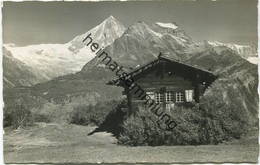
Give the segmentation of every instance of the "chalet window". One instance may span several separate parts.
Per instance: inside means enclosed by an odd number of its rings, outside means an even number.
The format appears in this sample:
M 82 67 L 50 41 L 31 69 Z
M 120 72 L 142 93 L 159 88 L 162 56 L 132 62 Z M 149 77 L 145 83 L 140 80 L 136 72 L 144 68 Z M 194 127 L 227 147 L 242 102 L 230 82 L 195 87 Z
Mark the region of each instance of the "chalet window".
M 168 90 L 165 94 L 167 104 L 169 102 L 171 102 L 173 101 L 173 92 L 169 91 Z
M 187 102 L 192 102 L 193 100 L 193 90 L 185 90 L 185 97 Z
M 181 92 L 176 92 L 176 103 L 179 103 L 184 102 L 184 94 Z
M 146 93 L 153 101 L 155 98 L 155 93 L 153 92 L 146 92 Z
M 157 92 L 156 94 L 155 92 L 155 99 L 156 103 L 162 103 L 164 98 L 162 93 Z

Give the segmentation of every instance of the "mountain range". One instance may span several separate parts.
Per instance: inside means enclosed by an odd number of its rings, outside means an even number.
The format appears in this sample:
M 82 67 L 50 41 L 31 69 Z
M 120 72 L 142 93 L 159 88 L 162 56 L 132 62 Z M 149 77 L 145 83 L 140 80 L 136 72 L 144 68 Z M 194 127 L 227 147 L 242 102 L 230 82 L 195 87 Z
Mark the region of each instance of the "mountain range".
M 252 46 L 246 45 L 228 44 L 215 41 L 207 41 L 196 43 L 192 41 L 191 37 L 187 36 L 183 30 L 175 23 L 165 23 L 157 22 L 151 26 L 147 25 L 143 22 L 140 22 L 126 29 L 123 24 L 112 16 L 110 16 L 100 24 L 83 34 L 77 36 L 67 43 L 61 44 L 47 44 L 31 45 L 20 47 L 13 44 L 4 44 L 4 53 L 5 58 L 12 58 L 13 61 L 17 61 L 16 64 L 23 63 L 16 72 L 23 72 L 23 67 L 25 71 L 29 69 L 35 74 L 31 74 L 25 78 L 15 76 L 12 72 L 4 72 L 4 82 L 6 87 L 21 86 L 30 86 L 38 83 L 47 81 L 57 77 L 77 72 L 81 70 L 84 65 L 94 58 L 94 53 L 88 48 L 83 45 L 82 41 L 87 34 L 91 34 L 94 39 L 100 46 L 104 48 L 111 44 L 124 33 L 141 33 L 147 37 L 148 41 L 142 40 L 145 42 L 153 42 L 154 44 L 150 46 L 150 51 L 145 52 L 146 54 L 150 54 L 156 49 L 165 52 L 165 50 L 170 51 L 166 53 L 180 51 L 185 54 L 190 52 L 201 51 L 210 47 L 225 46 L 234 50 L 237 54 L 253 63 L 257 63 L 257 55 L 256 50 Z M 135 62 L 139 60 L 139 58 L 145 58 L 144 56 L 136 57 L 131 54 L 135 54 L 131 48 L 131 44 L 137 44 L 133 42 L 121 52 L 124 57 L 129 59 L 129 62 Z M 4 70 L 11 70 L 11 65 L 4 65 Z M 124 45 L 117 42 L 113 45 Z M 117 51 L 121 49 L 115 50 L 112 51 Z
M 14 61 L 12 65 L 8 65 L 8 60 L 4 60 L 4 83 L 13 84 L 6 86 L 11 88 L 5 88 L 4 97 L 6 104 L 12 104 L 16 100 L 22 99 L 25 104 L 32 108 L 36 108 L 40 111 L 46 110 L 46 106 L 51 105 L 63 110 L 62 115 L 66 114 L 65 111 L 71 111 L 67 108 L 79 104 L 94 104 L 100 101 L 116 99 L 122 98 L 122 88 L 107 86 L 106 82 L 112 79 L 115 75 L 108 69 L 90 52 L 90 48 L 83 45 L 82 40 L 87 34 L 92 33 L 93 39 L 98 42 L 113 59 L 129 71 L 157 58 L 160 52 L 167 56 L 205 69 L 210 70 L 219 76 L 218 80 L 214 82 L 206 92 L 205 98 L 219 101 L 223 106 L 227 106 L 231 103 L 235 103 L 246 115 L 246 120 L 255 123 L 257 119 L 258 103 L 257 85 L 258 81 L 257 74 L 257 65 L 251 63 L 246 60 L 250 57 L 255 57 L 255 53 L 254 49 L 247 46 L 241 46 L 234 44 L 227 44 L 216 42 L 206 41 L 197 43 L 193 41 L 191 37 L 175 23 L 165 23 L 157 22 L 151 25 L 141 21 L 135 23 L 126 29 L 121 23 L 111 16 L 104 21 L 99 25 L 88 32 L 78 36 L 69 42 L 64 44 L 48 44 L 23 47 L 19 47 L 4 45 L 7 54 L 3 55 L 9 57 Z M 20 82 L 16 80 L 16 76 L 12 75 L 13 72 L 27 72 L 32 77 L 39 75 L 40 77 L 27 79 L 31 83 Z M 20 66 L 20 70 L 11 70 L 10 67 L 17 64 Z M 33 85 L 30 87 L 25 87 L 25 85 Z M 18 57 L 21 52 L 23 57 Z M 29 72 L 29 68 L 34 71 Z
M 125 27 L 121 23 L 111 16 L 109 17 L 97 26 L 87 32 L 87 33 L 79 35 L 75 37 L 70 41 L 66 43 L 62 44 L 48 44 L 30 45 L 22 47 L 15 46 L 14 44 L 4 44 L 4 56 L 7 56 L 6 51 L 10 54 L 9 58 L 18 61 L 23 64 L 25 71 L 29 66 L 33 72 L 37 73 L 30 79 L 34 79 L 34 81 L 28 80 L 28 82 L 24 81 L 22 82 L 18 79 L 22 78 L 11 74 L 12 72 L 8 73 L 4 71 L 4 79 L 8 82 L 12 83 L 16 86 L 25 86 L 34 84 L 50 80 L 56 77 L 61 76 L 79 71 L 86 63 L 94 57 L 94 53 L 88 48 L 84 47 L 82 41 L 86 34 L 91 33 L 96 42 L 97 42 L 103 47 L 105 47 L 112 43 L 117 38 L 121 36 L 125 30 Z M 7 67 L 15 67 L 12 65 L 4 65 L 4 70 L 11 70 Z M 18 80 L 12 81 L 17 78 Z M 23 69 L 20 67 L 21 71 Z

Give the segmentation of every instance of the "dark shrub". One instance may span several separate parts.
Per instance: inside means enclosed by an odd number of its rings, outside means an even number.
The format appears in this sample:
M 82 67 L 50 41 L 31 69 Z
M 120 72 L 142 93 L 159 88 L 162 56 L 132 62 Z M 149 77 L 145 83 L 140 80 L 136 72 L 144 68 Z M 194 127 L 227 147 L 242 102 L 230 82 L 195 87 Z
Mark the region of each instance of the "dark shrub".
M 119 138 L 119 143 L 124 144 L 136 146 L 137 145 L 150 145 L 154 146 L 158 145 L 181 144 L 192 144 L 190 143 L 197 144 L 198 142 L 199 131 L 197 125 L 193 125 L 190 123 L 195 123 L 199 120 L 197 116 L 187 115 L 190 113 L 183 111 L 185 110 L 181 108 L 177 108 L 179 109 L 175 109 L 177 116 L 173 117 L 173 118 L 178 125 L 172 131 L 168 131 L 160 127 L 157 123 L 158 119 L 153 113 L 148 110 L 138 110 L 137 113 L 126 120 L 123 125 L 123 131 Z
M 6 111 L 4 107 L 3 120 L 3 126 L 6 127 L 13 125 L 12 124 L 12 117 L 11 113 Z
M 220 96 L 224 95 L 222 91 L 218 89 L 215 85 L 215 88 L 210 88 L 211 92 L 206 93 L 206 94 L 201 100 L 201 109 L 205 109 L 205 116 L 210 120 L 209 124 L 212 125 L 216 125 L 215 128 L 219 127 L 219 129 L 215 130 L 215 133 L 217 133 L 221 130 L 220 134 L 221 133 L 225 139 L 226 140 L 228 140 L 232 138 L 240 138 L 241 135 L 247 131 L 250 124 L 249 123 L 251 122 L 248 113 L 243 106 L 241 106 L 240 98 L 236 96 L 236 90 L 228 89 L 226 89 L 226 95 L 231 95 L 229 96 L 233 98 L 233 102 L 227 97 L 213 97 L 210 95 L 215 95 Z M 236 99 L 234 98 L 238 98 L 238 100 Z
M 92 105 L 80 105 L 75 107 L 74 106 L 73 112 L 69 115 L 71 116 L 69 120 L 70 120 L 69 122 L 73 124 L 84 125 L 89 125 L 91 123 L 90 118 L 90 113 L 94 113 L 92 111 Z
M 114 134 L 117 138 L 122 131 L 123 130 L 122 125 L 124 120 L 126 119 L 127 115 L 127 111 L 128 111 L 127 107 L 127 103 L 125 99 L 124 99 L 118 103 L 116 107 L 113 108 L 105 118 L 105 119 L 101 125 L 100 123 L 100 126 L 88 135 L 94 134 L 92 133 L 103 131 L 110 132 Z
M 227 112 L 225 108 L 220 111 L 223 113 L 217 113 L 218 115 L 210 113 L 197 105 L 191 108 L 183 107 L 176 107 L 173 111 L 169 112 L 173 120 L 178 124 L 173 130 L 169 131 L 160 128 L 156 122 L 158 119 L 153 113 L 148 110 L 138 109 L 136 114 L 131 116 L 124 122 L 123 127 L 123 131 L 119 137 L 119 143 L 122 144 L 135 146 L 140 145 L 150 145 L 154 146 L 159 145 L 189 145 L 212 144 L 217 144 L 222 142 L 231 138 L 239 138 L 241 134 L 245 131 L 244 127 L 240 124 L 244 123 L 237 120 L 232 120 L 232 113 Z
M 80 105 L 75 107 L 70 115 L 70 117 L 69 122 L 74 124 L 83 125 L 95 125 L 99 126 L 102 122 L 103 123 L 106 117 L 109 113 L 111 111 L 117 106 L 118 102 L 119 101 L 109 101 L 105 102 L 99 102 L 95 105 Z
M 147 143 L 146 140 L 147 139 L 145 129 L 144 123 L 142 119 L 142 116 L 138 114 L 138 116 L 131 116 L 124 122 L 123 129 L 124 132 L 119 136 L 119 143 L 121 144 L 137 146 L 140 145 L 144 145 Z
M 8 108 L 5 108 L 4 113 L 4 127 L 10 126 L 15 129 L 22 127 L 23 127 L 34 124 L 33 123 L 33 118 L 30 110 L 23 105 L 21 104 L 14 103 L 14 106 Z

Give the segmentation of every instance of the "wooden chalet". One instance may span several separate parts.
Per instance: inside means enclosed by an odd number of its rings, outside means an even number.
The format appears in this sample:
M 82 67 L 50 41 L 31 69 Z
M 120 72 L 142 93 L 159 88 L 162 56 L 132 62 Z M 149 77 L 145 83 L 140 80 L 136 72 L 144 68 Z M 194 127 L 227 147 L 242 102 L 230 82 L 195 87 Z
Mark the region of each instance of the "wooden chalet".
M 165 57 L 159 55 L 157 59 L 128 73 L 131 76 L 135 83 L 139 85 L 155 102 L 160 104 L 164 109 L 169 110 L 173 110 L 176 105 L 180 106 L 197 102 L 199 102 L 200 96 L 202 96 L 206 89 L 217 77 L 217 76 L 210 72 L 206 70 L 193 66 L 184 63 L 177 60 Z M 111 81 L 107 84 L 120 86 L 124 88 L 123 94 L 127 95 L 129 108 L 131 110 L 133 106 L 141 106 L 145 102 L 140 97 L 129 90 L 127 86 L 124 85 L 124 81 L 120 83 L 120 78 L 115 80 Z

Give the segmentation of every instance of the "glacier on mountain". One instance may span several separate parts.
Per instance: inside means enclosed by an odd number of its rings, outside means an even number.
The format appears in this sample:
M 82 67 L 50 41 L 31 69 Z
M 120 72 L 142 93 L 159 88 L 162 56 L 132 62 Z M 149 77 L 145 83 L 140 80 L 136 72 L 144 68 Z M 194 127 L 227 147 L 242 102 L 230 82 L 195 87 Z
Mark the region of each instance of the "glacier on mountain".
M 110 16 L 100 24 L 87 32 L 81 35 L 76 36 L 70 41 L 64 44 L 45 44 L 31 45 L 19 47 L 12 44 L 4 44 L 4 47 L 9 51 L 15 59 L 21 61 L 28 66 L 36 70 L 43 75 L 49 79 L 60 76 L 73 73 L 80 71 L 83 66 L 89 61 L 95 57 L 95 54 L 88 48 L 84 47 L 82 41 L 86 34 L 92 33 L 93 39 L 98 42 L 100 46 L 105 47 L 114 42 L 114 40 L 121 36 L 125 30 L 125 27 L 117 20 L 112 16 Z
M 166 23 L 156 22 L 157 25 L 161 26 L 161 27 L 174 29 L 174 30 L 178 28 L 178 26 L 176 24 L 172 23 Z

